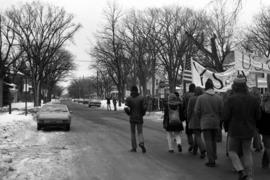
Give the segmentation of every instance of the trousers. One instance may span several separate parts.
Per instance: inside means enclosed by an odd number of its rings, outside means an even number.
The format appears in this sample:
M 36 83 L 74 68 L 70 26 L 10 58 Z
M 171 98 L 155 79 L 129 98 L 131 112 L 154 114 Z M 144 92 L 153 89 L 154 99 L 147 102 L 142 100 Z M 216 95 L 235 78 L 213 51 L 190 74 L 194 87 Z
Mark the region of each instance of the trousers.
M 144 144 L 143 129 L 143 124 L 131 123 L 130 122 L 131 136 L 131 143 L 132 149 L 136 149 L 137 148 L 136 135 L 136 130 L 137 128 L 137 133 L 139 141 L 139 144 L 142 144 L 140 143 Z

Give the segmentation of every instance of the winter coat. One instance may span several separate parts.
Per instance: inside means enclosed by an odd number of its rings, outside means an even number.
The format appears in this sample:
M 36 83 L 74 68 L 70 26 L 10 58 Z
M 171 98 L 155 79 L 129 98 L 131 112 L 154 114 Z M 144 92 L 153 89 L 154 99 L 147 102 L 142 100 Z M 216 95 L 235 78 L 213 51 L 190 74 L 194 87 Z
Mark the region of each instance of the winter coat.
M 259 133 L 263 135 L 270 135 L 270 113 L 268 113 L 261 109 L 261 119 L 258 121 L 257 126 L 258 124 L 257 128 L 259 129 Z
M 199 96 L 197 99 L 194 110 L 200 120 L 200 125 L 202 130 L 211 129 L 220 129 L 220 125 L 222 113 L 223 103 L 222 99 L 219 95 L 215 94 L 214 90 L 212 89 L 208 89 L 210 90 L 205 91 L 205 93 Z
M 189 99 L 194 96 L 194 92 L 190 92 L 186 93 L 183 97 L 183 108 L 184 116 L 184 120 L 187 120 L 187 111 Z
M 169 106 L 173 106 L 171 105 L 168 105 L 168 103 L 166 100 L 164 103 L 164 113 L 163 124 L 163 128 L 167 131 L 182 131 L 184 129 L 183 126 L 182 122 L 183 120 L 183 108 L 181 104 L 177 105 L 176 105 L 173 107 L 178 108 L 179 115 L 180 121 L 181 121 L 179 125 L 170 125 L 169 120 Z
M 145 115 L 146 109 L 146 104 L 143 96 L 142 96 L 137 93 L 132 92 L 130 96 L 126 99 L 126 107 L 127 105 L 130 109 L 129 118 L 130 116 L 130 123 L 143 124 L 143 116 Z
M 260 116 L 260 107 L 259 103 L 256 98 L 247 93 L 234 93 L 233 95 L 229 97 L 227 101 L 225 102 L 223 114 L 223 119 L 225 131 L 228 131 L 228 135 L 232 137 L 243 138 L 252 138 L 256 130 L 256 122 L 259 120 Z
M 196 101 L 198 97 L 196 96 L 194 96 L 190 98 L 188 103 L 187 112 L 187 119 L 188 125 L 190 129 L 194 129 L 198 130 L 201 129 L 200 123 L 200 119 L 199 119 L 197 114 L 195 113 L 194 109 L 196 102 Z

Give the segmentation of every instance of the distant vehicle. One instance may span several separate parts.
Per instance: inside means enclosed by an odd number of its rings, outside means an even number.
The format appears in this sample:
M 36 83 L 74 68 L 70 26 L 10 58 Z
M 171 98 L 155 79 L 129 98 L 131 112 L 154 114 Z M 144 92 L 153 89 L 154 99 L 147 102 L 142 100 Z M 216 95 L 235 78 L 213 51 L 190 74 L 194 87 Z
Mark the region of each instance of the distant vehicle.
M 90 98 L 88 104 L 88 106 L 89 108 L 93 106 L 100 107 L 101 107 L 101 99 L 97 98 Z
M 51 103 L 54 104 L 60 104 L 61 102 L 61 100 L 59 99 L 51 99 Z
M 66 105 L 62 104 L 44 104 L 37 113 L 36 117 L 37 123 L 37 130 L 39 130 L 45 127 L 54 126 L 59 126 L 64 127 L 66 131 L 69 131 L 70 130 L 71 118 L 71 113 Z

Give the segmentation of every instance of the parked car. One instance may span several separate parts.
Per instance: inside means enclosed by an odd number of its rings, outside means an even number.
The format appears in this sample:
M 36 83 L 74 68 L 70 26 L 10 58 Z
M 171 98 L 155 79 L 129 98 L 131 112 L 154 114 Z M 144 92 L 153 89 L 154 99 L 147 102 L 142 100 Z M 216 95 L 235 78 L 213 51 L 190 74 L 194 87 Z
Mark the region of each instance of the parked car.
M 36 117 L 37 123 L 37 130 L 39 130 L 45 127 L 52 126 L 56 127 L 60 126 L 65 128 L 66 132 L 70 130 L 71 118 L 71 113 L 66 105 L 62 104 L 44 104 L 37 113 Z
M 101 107 L 101 99 L 95 98 L 91 98 L 90 100 L 89 98 L 88 107 L 96 106 L 97 107 Z

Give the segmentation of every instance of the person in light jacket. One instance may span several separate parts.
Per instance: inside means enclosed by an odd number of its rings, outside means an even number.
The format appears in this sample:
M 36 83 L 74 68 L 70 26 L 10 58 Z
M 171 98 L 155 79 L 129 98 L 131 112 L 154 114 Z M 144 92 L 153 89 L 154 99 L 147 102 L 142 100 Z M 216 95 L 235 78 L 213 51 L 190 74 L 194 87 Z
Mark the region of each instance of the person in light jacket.
M 205 165 L 209 167 L 214 167 L 216 166 L 217 154 L 217 144 L 218 130 L 220 129 L 221 119 L 223 104 L 222 98 L 219 95 L 215 94 L 213 82 L 211 79 L 208 79 L 205 84 L 205 90 L 204 94 L 200 95 L 197 99 L 194 110 L 196 114 L 197 114 L 200 120 L 200 124 L 205 142 L 208 161 Z

